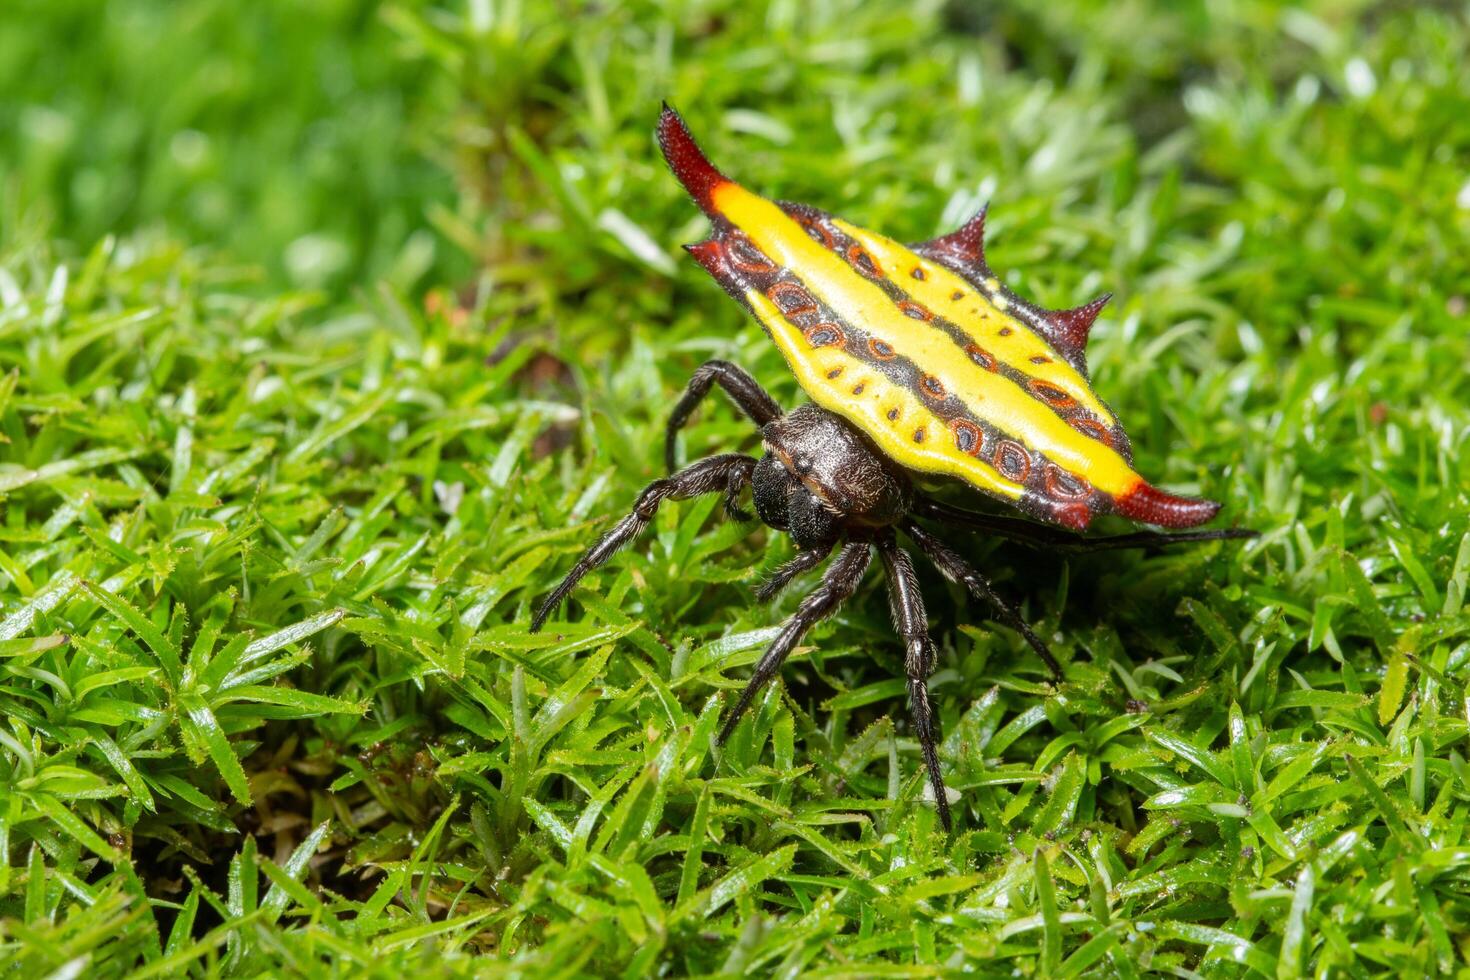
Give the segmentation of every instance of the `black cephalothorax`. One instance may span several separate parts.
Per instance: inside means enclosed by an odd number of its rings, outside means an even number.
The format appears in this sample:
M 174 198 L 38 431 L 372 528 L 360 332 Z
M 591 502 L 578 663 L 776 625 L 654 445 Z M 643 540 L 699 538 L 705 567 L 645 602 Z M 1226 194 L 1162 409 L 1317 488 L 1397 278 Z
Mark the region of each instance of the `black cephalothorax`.
M 1230 529 L 1168 533 L 1138 532 L 1110 537 L 1085 538 L 1028 521 L 973 512 L 933 500 L 917 489 L 907 472 L 880 453 L 848 421 L 811 403 L 785 414 L 749 374 L 729 362 L 711 361 L 699 368 L 673 412 L 666 433 L 665 458 L 670 475 L 645 487 L 630 513 L 589 548 L 535 612 L 531 629 L 536 632 L 579 581 L 645 528 L 663 501 L 722 492 L 730 515 L 748 520 L 738 501 L 748 485 L 760 521 L 791 536 L 800 552 L 755 591 L 758 598 L 767 601 L 796 577 L 830 559 L 819 586 L 806 595 L 757 663 L 752 677 L 726 718 L 717 740 L 724 743 L 755 696 L 815 623 L 829 616 L 858 589 L 875 550 L 884 570 L 894 626 L 904 644 L 904 665 L 914 725 L 941 821 L 949 830 L 951 817 L 937 752 L 938 726 L 925 684 L 936 663 L 923 602 L 910 556 L 898 542 L 901 533 L 948 578 L 994 608 L 1001 621 L 1021 634 L 1058 681 L 1063 676 L 1057 660 L 1010 603 L 998 595 L 985 578 L 919 520 L 970 528 L 1032 546 L 1087 551 L 1248 537 L 1254 532 Z M 674 472 L 676 434 L 714 383 L 761 429 L 765 455 L 724 454 L 707 458 Z

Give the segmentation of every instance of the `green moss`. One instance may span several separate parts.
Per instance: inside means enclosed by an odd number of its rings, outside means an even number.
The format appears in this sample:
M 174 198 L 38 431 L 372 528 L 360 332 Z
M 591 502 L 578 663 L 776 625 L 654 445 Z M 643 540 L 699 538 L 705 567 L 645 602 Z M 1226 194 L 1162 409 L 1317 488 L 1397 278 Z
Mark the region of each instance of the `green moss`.
M 293 43 L 344 37 L 352 58 L 386 59 L 355 99 L 413 105 L 421 84 L 439 92 L 411 125 L 459 177 L 459 201 L 425 190 L 403 127 L 361 144 L 388 162 L 380 183 L 331 166 L 300 220 L 235 239 L 170 211 L 169 176 L 128 211 L 81 211 L 27 168 L 0 228 L 0 964 L 20 975 L 418 974 L 944 974 L 961 967 L 1039 975 L 1419 975 L 1464 968 L 1467 901 L 1470 405 L 1463 250 L 1469 237 L 1470 27 L 1452 13 L 1374 5 L 1182 5 L 1000 4 L 986 11 L 827 2 L 601 7 L 596 29 L 552 5 L 397 6 L 352 20 L 294 21 Z M 991 261 L 1020 293 L 1057 306 L 1116 291 L 1089 353 L 1097 388 L 1129 426 L 1142 472 L 1173 489 L 1211 494 L 1260 540 L 1154 554 L 1061 558 L 977 539 L 961 545 L 1027 612 L 1067 665 L 1067 685 L 1050 691 L 1023 641 L 923 571 L 941 666 L 933 681 L 959 832 L 938 832 L 897 679 L 901 660 L 877 577 L 795 656 L 722 753 L 710 746 L 722 706 L 800 593 L 755 607 L 749 589 L 791 546 L 698 502 L 666 507 L 640 543 L 587 580 L 564 618 L 531 637 L 527 614 L 595 532 L 659 472 L 662 423 L 672 397 L 703 358 L 737 359 L 791 405 L 799 395 L 770 343 L 675 247 L 700 235 L 702 221 L 657 160 L 650 130 L 662 97 L 681 107 L 715 159 L 756 190 L 816 204 L 906 239 L 928 237 L 991 196 Z M 291 240 L 330 227 L 358 257 L 325 294 L 264 291 L 216 251 L 269 268 Z M 398 242 L 357 219 L 381 207 L 435 231 L 441 267 L 375 285 Z M 686 457 L 753 442 L 748 425 L 720 405 L 702 412 L 683 440 Z M 314 97 L 249 83 L 246 114 L 289 132 Z M 35 48 L 104 35 L 63 15 L 0 31 Z M 267 153 L 228 207 L 240 223 L 259 215 L 255 189 L 302 176 Z M 107 120 L 107 73 L 80 64 L 72 99 Z M 67 242 L 158 222 L 174 234 L 124 235 L 78 253 Z M 41 150 L 30 130 L 0 133 L 3 151 L 32 162 Z M 122 180 L 137 168 L 109 151 L 85 164 Z M 484 271 L 459 279 L 455 246 Z M 164 119 L 156 90 L 133 110 Z

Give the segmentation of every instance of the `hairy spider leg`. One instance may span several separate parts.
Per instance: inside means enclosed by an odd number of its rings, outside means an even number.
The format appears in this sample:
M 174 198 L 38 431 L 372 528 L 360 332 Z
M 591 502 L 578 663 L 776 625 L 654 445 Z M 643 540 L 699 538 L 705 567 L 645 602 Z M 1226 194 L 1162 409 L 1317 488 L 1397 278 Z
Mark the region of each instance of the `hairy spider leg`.
M 717 744 L 723 745 L 758 692 L 779 670 L 784 661 L 810 628 L 835 612 L 842 602 L 851 597 L 861 582 L 871 560 L 871 547 L 868 541 L 848 541 L 828 567 L 821 584 L 804 598 L 758 661 L 753 675 L 727 717 L 717 738 Z
M 725 492 L 728 510 L 733 495 L 748 484 L 757 459 L 743 454 L 723 454 L 701 460 L 668 477 L 654 481 L 641 492 L 630 513 L 606 533 L 580 557 L 575 566 L 543 602 L 533 617 L 530 629 L 534 633 L 539 631 L 547 618 L 587 573 L 605 563 L 617 550 L 637 536 L 650 523 L 664 499 L 683 499 L 715 492 Z
M 1258 537 L 1258 532 L 1246 529 L 1189 530 L 1172 532 L 1158 532 L 1146 531 L 1089 538 L 1021 518 L 992 515 L 973 511 L 921 496 L 915 502 L 914 513 L 941 522 L 980 531 L 1023 544 L 1042 549 L 1065 549 L 1076 552 L 1086 552 L 1138 548 L 1149 548 L 1173 544 L 1251 538 Z
M 723 507 L 728 517 L 738 522 L 748 522 L 756 519 L 756 515 L 749 512 L 739 505 L 739 497 L 744 488 L 751 483 L 753 467 L 749 470 L 740 470 L 732 469 L 727 476 L 726 493 L 723 502 Z
M 780 566 L 767 580 L 757 587 L 754 594 L 757 600 L 764 602 L 773 598 L 795 578 L 820 564 L 831 552 L 831 545 L 804 550 Z
M 1003 622 L 1020 633 L 1042 660 L 1058 683 L 1064 679 L 1060 665 L 1047 646 L 1024 621 L 1015 607 L 996 593 L 989 582 L 955 552 L 912 519 L 908 519 L 900 526 L 945 577 L 962 585 L 975 597 L 984 599 L 998 611 Z
M 666 426 L 665 449 L 665 470 L 671 473 L 675 470 L 675 454 L 677 434 L 699 403 L 708 393 L 712 385 L 717 383 L 729 397 L 757 426 L 762 427 L 784 414 L 777 403 L 750 374 L 735 364 L 721 360 L 712 360 L 705 363 L 694 372 L 683 394 L 673 409 Z
M 919 742 L 941 822 L 947 832 L 952 830 L 950 810 L 936 748 L 939 737 L 938 723 L 929 700 L 926 682 L 935 665 L 935 649 L 928 633 L 926 613 L 918 581 L 909 555 L 897 545 L 891 532 L 878 538 L 879 555 L 884 565 L 893 623 L 905 646 L 905 671 L 916 736 Z

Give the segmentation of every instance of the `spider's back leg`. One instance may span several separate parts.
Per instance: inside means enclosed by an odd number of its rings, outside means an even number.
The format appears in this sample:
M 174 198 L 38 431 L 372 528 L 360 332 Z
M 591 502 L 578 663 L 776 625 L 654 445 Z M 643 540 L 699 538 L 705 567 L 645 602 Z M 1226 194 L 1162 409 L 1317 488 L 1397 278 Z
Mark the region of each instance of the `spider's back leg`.
M 1055 680 L 1059 682 L 1064 678 L 1061 667 L 1047 645 L 1033 631 L 1014 606 L 995 592 L 989 581 L 937 537 L 911 519 L 901 525 L 904 531 L 930 561 L 934 563 L 945 577 L 965 587 L 973 597 L 984 599 L 999 613 L 1002 621 L 1020 633 L 1046 665 Z
M 884 565 L 893 622 L 906 647 L 905 670 L 915 728 L 940 820 L 946 831 L 952 830 L 948 798 L 937 755 L 939 728 L 928 694 L 926 680 L 934 668 L 935 651 L 928 633 L 927 617 L 918 581 L 909 555 L 896 544 L 890 532 L 878 541 L 879 554 Z
M 1089 538 L 1022 518 L 988 514 L 959 507 L 927 497 L 916 499 L 914 512 L 918 515 L 951 525 L 970 529 L 1044 550 L 1061 549 L 1073 552 L 1084 552 L 1138 548 L 1151 548 L 1172 544 L 1253 538 L 1259 536 L 1257 531 L 1236 528 L 1218 529 L 1195 529 L 1171 532 L 1143 531 Z
M 779 670 L 783 662 L 810 628 L 836 611 L 839 606 L 857 590 L 871 560 L 871 544 L 865 540 L 849 540 L 828 567 L 821 584 L 805 597 L 761 657 L 750 680 L 726 718 L 716 741 L 721 745 L 727 740 L 757 693 Z

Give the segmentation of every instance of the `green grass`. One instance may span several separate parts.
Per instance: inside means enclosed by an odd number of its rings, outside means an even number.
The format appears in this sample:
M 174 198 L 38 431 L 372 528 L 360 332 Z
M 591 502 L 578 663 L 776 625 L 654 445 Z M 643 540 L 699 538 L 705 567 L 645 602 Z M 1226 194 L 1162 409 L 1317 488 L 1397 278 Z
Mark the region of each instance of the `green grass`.
M 763 974 L 940 976 L 967 964 L 983 974 L 1361 976 L 1454 973 L 1470 964 L 1470 611 L 1470 393 L 1463 256 L 1470 238 L 1470 24 L 1462 7 L 1224 5 L 998 5 L 984 12 L 833 3 L 634 5 L 604 11 L 595 32 L 546 4 L 384 9 L 363 44 L 395 58 L 362 99 L 407 98 L 405 78 L 456 93 L 413 122 L 465 195 L 451 205 L 358 184 L 358 215 L 377 198 L 475 259 L 479 275 L 394 278 L 369 261 L 322 292 L 266 292 L 238 259 L 264 266 L 329 211 L 330 191 L 310 190 L 303 225 L 261 229 L 254 245 L 175 220 L 156 200 L 135 213 L 188 238 L 144 232 L 76 249 L 115 220 L 68 210 L 54 189 L 6 212 L 0 266 L 0 972 L 24 976 Z M 905 239 L 931 236 L 991 196 L 991 261 L 1020 293 L 1057 306 L 1116 291 L 1089 351 L 1095 383 L 1131 431 L 1141 471 L 1168 487 L 1225 500 L 1224 520 L 1260 529 L 1260 540 L 1158 554 L 1057 558 L 976 538 L 962 549 L 1019 601 L 1068 668 L 1053 690 L 1021 640 L 921 569 L 941 658 L 932 683 L 959 826 L 946 837 L 926 803 L 879 574 L 800 650 L 721 753 L 710 742 L 723 706 L 799 593 L 756 607 L 749 591 L 790 542 L 722 519 L 715 500 L 665 507 L 643 541 L 587 580 L 563 618 L 531 637 L 527 614 L 589 539 L 659 472 L 661 427 L 672 397 L 703 358 L 737 359 L 791 405 L 799 394 L 769 342 L 677 249 L 703 222 L 656 158 L 650 129 L 662 96 L 680 106 L 714 158 L 755 189 L 816 204 Z M 702 412 L 683 441 L 686 457 L 753 442 L 747 424 L 719 405 Z M 291 178 L 291 161 L 264 159 L 243 190 Z M 343 230 L 364 254 L 391 242 Z M 390 132 L 373 153 L 407 153 Z

